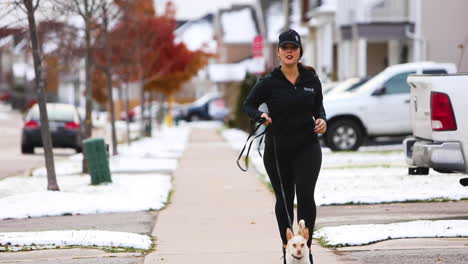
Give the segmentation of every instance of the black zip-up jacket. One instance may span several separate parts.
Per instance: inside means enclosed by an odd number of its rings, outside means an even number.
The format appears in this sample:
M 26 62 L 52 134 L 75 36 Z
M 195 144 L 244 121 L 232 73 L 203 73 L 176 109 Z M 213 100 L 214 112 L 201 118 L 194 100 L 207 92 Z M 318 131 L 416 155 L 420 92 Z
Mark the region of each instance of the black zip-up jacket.
M 314 119 L 320 118 L 326 121 L 326 116 L 323 104 L 323 99 L 321 83 L 313 68 L 298 64 L 299 72 L 299 76 L 295 84 L 292 84 L 284 75 L 279 67 L 275 68 L 272 72 L 259 80 L 254 87 L 244 102 L 244 110 L 253 121 L 259 122 L 262 112 L 257 109 L 262 103 L 266 103 L 269 110 L 269 115 L 272 119 L 272 123 L 267 129 L 265 142 L 270 144 L 274 134 L 279 148 L 284 149 L 297 149 L 306 144 L 312 142 L 318 142 L 317 135 L 314 131 L 315 125 Z

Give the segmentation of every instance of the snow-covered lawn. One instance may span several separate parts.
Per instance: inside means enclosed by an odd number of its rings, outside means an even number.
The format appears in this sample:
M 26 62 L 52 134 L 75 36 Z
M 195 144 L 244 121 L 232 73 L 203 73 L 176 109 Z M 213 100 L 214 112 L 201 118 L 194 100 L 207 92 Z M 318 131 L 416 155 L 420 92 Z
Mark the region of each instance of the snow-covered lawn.
M 191 128 L 188 124 L 178 127 L 158 129 L 153 130 L 153 137 L 133 142 L 130 146 L 124 145 L 119 145 L 119 155 L 110 158 L 110 165 L 112 173 L 112 183 L 95 186 L 90 185 L 91 180 L 89 175 L 81 173 L 82 154 L 73 155 L 67 159 L 56 164 L 57 181 L 61 191 L 57 192 L 47 191 L 47 181 L 45 167 L 33 171 L 32 176 L 24 176 L 12 177 L 0 180 L 0 219 L 21 218 L 62 215 L 67 214 L 89 214 L 119 212 L 130 212 L 148 210 L 161 210 L 167 202 L 172 187 L 171 180 L 171 175 L 177 166 L 177 160 L 182 154 L 186 148 Z M 60 231 L 13 233 L 0 233 L 0 245 L 10 244 L 17 247 L 10 247 L 0 246 L 0 250 L 13 250 L 50 248 L 50 245 L 63 246 L 81 246 L 126 247 L 144 249 L 150 249 L 152 243 L 149 237 L 136 234 L 116 232 L 77 230 L 64 230 Z
M 81 163 L 82 155 L 78 154 L 56 164 L 56 171 L 58 184 L 61 190 L 60 192 L 50 192 L 46 190 L 47 183 L 45 167 L 35 170 L 32 177 L 13 177 L 0 181 L 0 219 L 33 217 L 70 214 L 85 214 L 138 211 L 151 209 L 158 210 L 162 208 L 167 201 L 169 193 L 172 187 L 170 174 L 177 168 L 177 158 L 181 156 L 186 147 L 190 130 L 189 125 L 180 127 L 166 128 L 155 130 L 152 138 L 147 138 L 133 143 L 129 146 L 125 145 L 119 146 L 120 154 L 110 158 L 110 165 L 112 173 L 112 183 L 104 185 L 94 186 L 90 185 L 91 180 L 89 175 L 81 173 Z
M 320 229 L 314 233 L 314 238 L 320 239 L 323 245 L 336 247 L 364 245 L 372 243 L 391 239 L 408 238 L 441 237 L 447 238 L 460 237 L 468 237 L 468 220 L 440 220 L 436 221 L 416 221 L 399 223 L 383 224 L 348 225 L 332 227 L 325 227 Z
M 0 102 L 0 120 L 7 119 L 11 114 L 9 113 L 13 110 L 11 110 L 11 106 L 9 105 L 3 104 L 5 103 Z
M 441 174 L 433 171 L 427 176 L 409 176 L 401 146 L 396 145 L 392 146 L 381 146 L 363 147 L 357 152 L 336 153 L 322 147 L 323 157 L 322 169 L 317 184 L 315 195 L 317 205 L 360 203 L 375 203 L 441 199 L 458 200 L 468 197 L 468 189 L 461 186 L 458 181 L 462 174 Z M 364 245 L 389 239 L 425 237 L 455 237 L 468 236 L 468 221 L 448 220 L 446 221 L 416 221 L 404 223 L 357 225 L 350 225 L 322 228 L 314 233 L 314 238 L 319 239 L 324 246 L 343 246 Z M 226 129 L 221 133 L 234 150 L 240 151 L 248 136 L 245 132 L 235 129 Z M 249 158 L 253 168 L 257 171 L 264 181 L 269 182 L 262 160 L 257 151 L 257 146 L 254 142 Z
M 47 248 L 47 246 L 57 246 L 61 247 L 66 246 L 86 246 L 109 247 L 121 247 L 147 250 L 152 247 L 152 242 L 149 236 L 130 233 L 122 232 L 91 230 L 64 230 L 60 231 L 25 232 L 18 232 L 0 233 L 0 248 L 0 252 L 6 250 L 6 246 L 1 246 L 2 245 L 9 245 L 8 250 L 11 251 L 20 250 L 28 246 L 33 246 L 36 248 Z
M 90 180 L 89 176 L 59 177 L 58 182 L 61 192 L 46 191 L 47 181 L 45 177 L 20 177 L 8 178 L 0 182 L 0 219 L 37 217 L 46 216 L 54 216 L 68 214 L 87 214 L 140 211 L 153 209 L 158 211 L 166 204 L 171 187 L 171 179 L 170 175 L 152 174 L 114 174 L 112 178 L 113 182 L 110 184 L 94 186 L 90 185 Z
M 407 201 L 440 199 L 457 200 L 468 198 L 468 189 L 457 183 L 463 174 L 441 174 L 432 170 L 428 176 L 407 176 L 407 169 L 401 146 L 384 146 L 380 148 L 376 146 L 362 148 L 356 152 L 335 153 L 324 147 L 323 152 L 323 166 L 317 183 L 316 196 L 317 205 L 360 203 L 402 202 Z M 245 132 L 235 129 L 224 129 L 222 135 L 232 147 L 239 152 L 248 136 Z M 262 159 L 257 152 L 257 147 L 254 142 L 250 155 L 250 162 L 253 168 L 257 170 L 266 182 L 269 182 Z
M 129 146 L 125 144 L 119 145 L 119 155 L 115 156 L 111 156 L 109 161 L 110 167 L 112 173 L 146 173 L 150 172 L 171 173 L 177 168 L 177 160 L 182 154 L 186 147 L 189 133 L 191 127 L 185 126 L 175 128 L 167 128 L 155 131 L 152 138 L 147 138 L 134 142 Z M 82 154 L 77 154 L 67 159 L 56 164 L 56 175 L 73 175 L 80 174 L 82 170 Z M 47 176 L 45 168 L 40 168 L 33 171 L 33 176 Z

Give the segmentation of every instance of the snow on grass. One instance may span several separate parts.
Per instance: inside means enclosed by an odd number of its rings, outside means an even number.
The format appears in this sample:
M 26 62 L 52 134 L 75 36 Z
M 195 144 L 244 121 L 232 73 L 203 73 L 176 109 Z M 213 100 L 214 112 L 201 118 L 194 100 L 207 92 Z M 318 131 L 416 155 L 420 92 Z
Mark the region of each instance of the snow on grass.
M 147 210 L 160 210 L 166 203 L 172 186 L 170 174 L 177 168 L 177 160 L 186 148 L 191 127 L 173 127 L 155 130 L 152 138 L 147 138 L 133 143 L 129 146 L 120 146 L 120 155 L 109 157 L 113 183 L 95 186 L 90 185 L 91 180 L 90 175 L 81 174 L 82 154 L 76 154 L 56 164 L 57 181 L 61 191 L 57 192 L 46 191 L 47 187 L 46 168 L 37 169 L 33 173 L 33 177 L 11 177 L 0 181 L 0 219 L 35 217 L 69 214 L 88 214 L 118 212 L 127 212 Z
M 396 147 L 384 146 L 373 146 L 363 151 L 339 153 L 323 150 L 323 162 L 315 193 L 317 205 L 361 203 L 375 203 L 441 200 L 458 200 L 468 198 L 468 189 L 463 187 L 458 183 L 463 174 L 441 174 L 432 170 L 428 176 L 408 176 L 403 151 L 395 151 Z M 247 138 L 247 133 L 237 129 L 224 129 L 222 134 L 232 148 L 240 152 Z M 262 177 L 264 181 L 269 182 L 262 159 L 257 152 L 257 146 L 254 142 L 249 158 L 250 162 Z
M 314 238 L 321 240 L 322 245 L 335 247 L 363 245 L 391 239 L 412 238 L 417 238 L 442 237 L 446 238 L 453 237 L 468 237 L 468 220 L 440 220 L 436 221 L 415 221 L 398 223 L 384 224 L 347 225 L 331 227 L 325 227 L 320 229 L 314 233 Z
M 61 192 L 46 191 L 47 181 L 45 177 L 13 177 L 0 181 L 0 219 L 54 216 L 68 214 L 89 214 L 119 212 L 130 212 L 148 210 L 160 210 L 167 202 L 169 194 L 172 187 L 171 177 L 167 175 L 149 174 L 125 175 L 112 175 L 113 183 L 94 186 L 90 185 L 90 176 L 84 176 L 62 177 L 58 179 Z
M 442 199 L 457 200 L 468 198 L 468 190 L 459 184 L 458 179 L 463 176 L 460 174 L 442 174 L 432 171 L 428 176 L 408 176 L 406 168 L 393 168 L 377 167 L 375 168 L 349 169 L 325 169 L 321 171 L 317 184 L 316 195 L 315 194 L 317 204 L 322 205 L 356 203 L 376 203 Z
M 12 110 L 11 106 L 0 102 L 0 120 L 8 119 L 11 114 L 10 114 Z
M 146 173 L 150 172 L 171 173 L 177 168 L 177 160 L 182 154 L 186 148 L 190 131 L 190 127 L 174 127 L 172 128 L 164 128 L 160 130 L 155 130 L 152 137 L 133 142 L 130 146 L 123 144 L 119 146 L 119 155 L 110 157 L 109 161 L 111 173 Z M 60 162 L 56 162 L 56 174 L 60 176 L 81 174 L 82 170 L 82 154 L 76 154 L 68 159 Z M 39 168 L 32 172 L 32 176 L 43 177 L 47 176 L 45 168 Z
M 322 168 L 332 168 L 355 167 L 385 166 L 390 167 L 406 167 L 405 159 L 401 150 L 399 151 L 369 151 L 347 152 L 323 152 Z
M 110 169 L 112 174 L 121 173 L 146 173 L 150 172 L 167 173 L 172 173 L 177 167 L 177 159 L 165 159 L 141 158 L 132 156 L 118 155 L 110 158 Z M 82 170 L 82 156 L 80 154 L 71 159 L 58 162 L 55 167 L 57 176 L 71 176 L 81 174 Z M 45 168 L 40 168 L 33 171 L 32 175 L 36 177 L 46 177 L 47 173 Z
M 125 232 L 102 231 L 94 230 L 64 230 L 60 231 L 25 232 L 16 232 L 0 233 L 0 245 L 25 246 L 37 245 L 72 246 L 87 246 L 110 247 L 121 247 L 147 250 L 152 247 L 152 242 L 149 236 Z

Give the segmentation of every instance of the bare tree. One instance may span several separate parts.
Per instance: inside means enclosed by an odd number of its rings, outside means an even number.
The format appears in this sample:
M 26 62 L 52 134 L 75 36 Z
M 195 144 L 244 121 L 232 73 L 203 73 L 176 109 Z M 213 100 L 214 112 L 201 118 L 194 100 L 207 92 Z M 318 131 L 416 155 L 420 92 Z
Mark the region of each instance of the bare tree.
M 39 108 L 41 124 L 41 134 L 44 150 L 48 183 L 47 189 L 53 191 L 59 191 L 56 178 L 54 161 L 51 137 L 49 128 L 48 115 L 46 105 L 46 97 L 42 72 L 42 64 L 38 39 L 34 12 L 39 7 L 39 0 L 34 4 L 32 0 L 23 0 L 22 3 L 24 6 L 28 19 L 29 28 L 32 50 L 35 73 L 35 83 Z
M 102 9 L 102 21 L 104 46 L 105 58 L 105 64 L 104 71 L 106 76 L 107 82 L 107 88 L 109 99 L 109 103 L 111 119 L 112 146 L 112 151 L 113 155 L 118 155 L 117 145 L 117 141 L 115 125 L 115 110 L 114 105 L 113 94 L 112 69 L 110 59 L 111 55 L 111 51 L 109 43 L 109 22 L 110 16 L 108 10 L 109 8 L 104 2 L 101 7 Z
M 59 8 L 65 12 L 69 12 L 77 14 L 84 20 L 85 44 L 85 85 L 86 89 L 85 94 L 86 101 L 85 106 L 85 116 L 84 123 L 83 140 L 92 137 L 92 111 L 93 107 L 92 90 L 92 72 L 94 65 L 94 41 L 93 35 L 95 28 L 96 30 L 95 24 L 98 19 L 101 5 L 103 2 L 107 2 L 107 0 L 54 0 L 58 9 Z M 88 171 L 85 155 L 83 155 L 83 174 Z

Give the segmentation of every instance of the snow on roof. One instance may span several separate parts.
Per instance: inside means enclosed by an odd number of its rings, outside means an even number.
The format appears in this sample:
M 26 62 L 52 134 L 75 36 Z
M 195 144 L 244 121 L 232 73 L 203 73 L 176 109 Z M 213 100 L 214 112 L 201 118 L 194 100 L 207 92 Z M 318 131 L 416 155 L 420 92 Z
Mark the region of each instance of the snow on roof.
M 25 63 L 19 62 L 13 64 L 13 73 L 16 78 L 25 78 L 29 81 L 32 81 L 35 77 L 34 67 L 31 65 Z
M 282 31 L 284 24 L 284 15 L 283 10 L 282 1 L 276 1 L 271 4 L 268 8 L 266 12 L 267 35 L 267 39 L 270 43 L 274 43 L 278 41 L 278 36 Z M 291 15 L 291 23 L 290 27 L 298 32 L 302 36 L 307 35 L 308 31 L 307 27 L 301 26 L 301 19 L 300 0 L 293 0 L 291 6 L 292 6 Z
M 256 35 L 258 35 L 256 24 L 254 20 L 251 8 L 247 7 L 239 10 L 225 11 L 220 14 L 221 26 L 223 33 L 223 43 L 251 43 Z
M 195 19 L 208 13 L 214 13 L 223 8 L 228 8 L 234 4 L 255 4 L 256 0 L 205 0 L 198 1 L 190 0 L 171 0 L 176 8 L 176 13 L 175 15 L 177 20 L 190 20 Z M 158 13 L 165 9 L 165 5 L 168 0 L 154 0 L 155 6 Z
M 209 79 L 214 82 L 233 82 L 240 81 L 244 79 L 247 72 L 245 65 L 239 64 L 209 64 L 207 67 L 208 71 Z
M 215 34 L 213 24 L 207 19 L 202 19 L 194 21 L 190 21 L 185 24 L 179 28 L 176 32 L 176 43 L 184 42 L 189 50 L 196 50 L 201 49 L 206 52 L 212 53 L 216 53 L 217 45 L 215 38 Z
M 0 48 L 12 43 L 13 43 L 13 36 L 7 36 L 9 37 L 0 38 Z
M 291 25 L 290 27 L 297 31 L 301 36 L 307 35 L 308 33 L 308 28 L 304 26 L 302 26 L 301 17 L 301 4 L 300 0 L 292 0 L 292 5 L 291 3 L 292 8 L 291 13 Z
M 236 82 L 244 80 L 247 73 L 254 73 L 263 71 L 259 67 L 258 62 L 252 58 L 248 58 L 237 63 L 225 64 L 208 64 L 208 71 L 209 79 L 214 82 Z
M 269 42 L 277 42 L 278 40 L 278 36 L 280 33 L 282 29 L 284 22 L 284 17 L 282 9 L 282 3 L 280 2 L 275 2 L 267 9 L 266 14 L 267 34 L 267 38 Z

